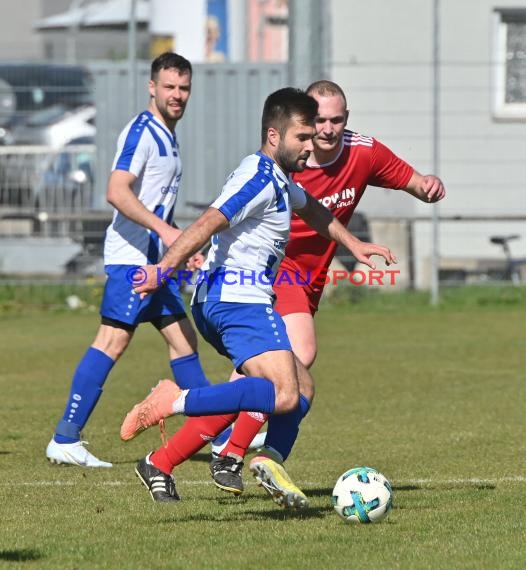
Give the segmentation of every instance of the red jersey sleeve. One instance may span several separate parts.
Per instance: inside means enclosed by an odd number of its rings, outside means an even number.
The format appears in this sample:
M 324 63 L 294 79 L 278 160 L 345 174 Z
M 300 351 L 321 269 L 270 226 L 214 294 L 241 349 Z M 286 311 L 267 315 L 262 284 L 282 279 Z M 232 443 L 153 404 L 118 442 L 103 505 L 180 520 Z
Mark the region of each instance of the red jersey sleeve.
M 414 171 L 410 165 L 396 155 L 387 147 L 374 138 L 371 156 L 371 170 L 368 184 L 385 188 L 401 189 L 406 187 Z

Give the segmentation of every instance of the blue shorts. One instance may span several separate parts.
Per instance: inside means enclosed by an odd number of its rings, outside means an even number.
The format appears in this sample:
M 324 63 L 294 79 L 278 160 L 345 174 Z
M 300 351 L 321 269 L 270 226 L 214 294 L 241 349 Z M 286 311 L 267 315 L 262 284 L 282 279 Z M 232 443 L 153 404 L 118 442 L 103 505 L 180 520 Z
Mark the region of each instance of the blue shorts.
M 143 322 L 149 322 L 161 316 L 186 316 L 181 294 L 175 280 L 170 280 L 152 294 L 148 294 L 142 301 L 139 294 L 133 292 L 132 281 L 133 274 L 137 266 L 119 265 L 106 265 L 105 270 L 107 277 L 100 312 L 102 317 L 114 320 L 135 326 Z
M 230 358 L 237 370 L 246 360 L 263 353 L 276 350 L 292 350 L 283 319 L 270 305 L 254 303 L 208 302 L 193 304 L 192 311 L 195 323 L 202 336 L 221 354 Z

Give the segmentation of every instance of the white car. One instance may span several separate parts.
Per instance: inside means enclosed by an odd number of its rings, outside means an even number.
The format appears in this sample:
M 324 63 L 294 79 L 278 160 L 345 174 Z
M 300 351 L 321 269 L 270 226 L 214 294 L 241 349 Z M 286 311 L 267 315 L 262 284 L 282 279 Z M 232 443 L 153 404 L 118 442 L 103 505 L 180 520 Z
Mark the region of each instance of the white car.
M 12 143 L 18 145 L 42 145 L 54 148 L 61 148 L 75 139 L 83 137 L 94 137 L 96 130 L 95 124 L 96 112 L 96 106 L 88 105 L 72 109 L 68 109 L 60 104 L 35 112 L 23 123 L 15 127 L 12 131 Z

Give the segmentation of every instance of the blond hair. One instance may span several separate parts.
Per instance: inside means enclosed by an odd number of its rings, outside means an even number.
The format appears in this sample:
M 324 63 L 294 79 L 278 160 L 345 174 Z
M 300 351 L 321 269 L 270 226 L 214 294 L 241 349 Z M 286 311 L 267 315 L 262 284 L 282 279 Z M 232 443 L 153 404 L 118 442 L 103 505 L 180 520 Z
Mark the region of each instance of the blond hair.
M 337 84 L 331 81 L 327 80 L 320 80 L 310 84 L 305 91 L 310 95 L 317 94 L 321 96 L 331 96 L 340 95 L 344 102 L 346 108 L 347 106 L 347 102 L 345 94 L 341 87 Z

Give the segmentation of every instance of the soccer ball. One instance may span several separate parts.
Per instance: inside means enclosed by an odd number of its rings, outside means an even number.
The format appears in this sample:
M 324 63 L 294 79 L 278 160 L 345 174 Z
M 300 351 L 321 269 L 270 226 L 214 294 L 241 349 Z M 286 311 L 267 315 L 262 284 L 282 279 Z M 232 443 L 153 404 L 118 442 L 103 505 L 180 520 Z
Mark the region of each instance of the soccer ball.
M 367 467 L 358 467 L 349 470 L 340 476 L 335 485 L 332 495 L 332 503 L 335 510 L 340 517 L 347 522 L 362 523 L 378 522 L 387 517 L 392 507 L 392 487 L 387 478 L 375 469 Z

